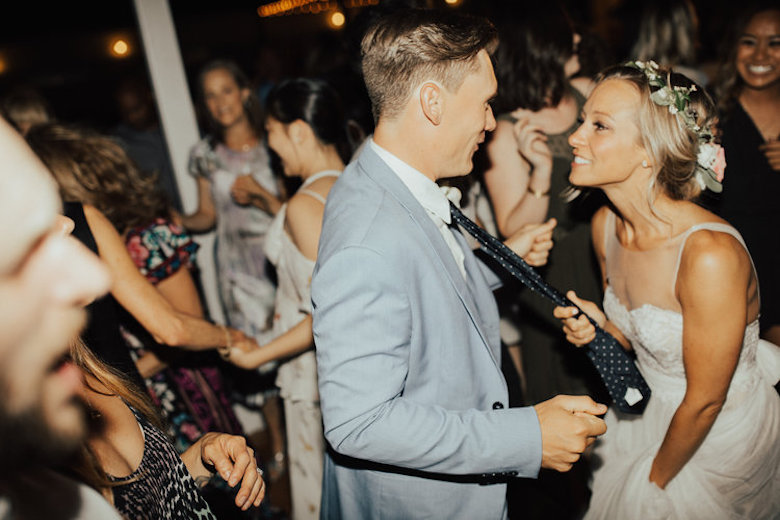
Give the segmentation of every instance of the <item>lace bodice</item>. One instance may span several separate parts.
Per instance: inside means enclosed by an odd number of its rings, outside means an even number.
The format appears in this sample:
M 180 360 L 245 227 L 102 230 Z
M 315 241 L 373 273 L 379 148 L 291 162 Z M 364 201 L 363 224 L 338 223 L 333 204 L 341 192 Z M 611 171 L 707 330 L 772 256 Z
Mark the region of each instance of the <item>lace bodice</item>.
M 604 298 L 604 309 L 607 316 L 624 334 L 631 343 L 637 357 L 637 362 L 640 369 L 652 390 L 654 399 L 662 399 L 681 400 L 685 392 L 686 382 L 682 351 L 683 319 L 679 312 L 661 308 L 648 303 L 630 311 L 619 301 L 612 288 L 608 286 Z M 746 327 L 739 362 L 731 383 L 729 394 L 749 392 L 757 378 L 756 353 L 759 337 L 759 325 L 756 319 Z
M 604 309 L 607 316 L 623 333 L 630 342 L 637 356 L 637 363 L 653 392 L 653 399 L 681 400 L 686 390 L 686 378 L 683 360 L 683 319 L 679 303 L 673 295 L 681 253 L 687 238 L 698 230 L 707 229 L 730 234 L 745 246 L 742 238 L 733 227 L 719 223 L 706 223 L 695 226 L 658 248 L 648 251 L 636 251 L 623 248 L 615 235 L 614 214 L 609 215 L 605 242 L 607 285 L 604 298 Z M 746 326 L 740 358 L 730 386 L 729 397 L 737 393 L 749 392 L 757 379 L 756 352 L 759 340 L 759 324 L 757 319 Z

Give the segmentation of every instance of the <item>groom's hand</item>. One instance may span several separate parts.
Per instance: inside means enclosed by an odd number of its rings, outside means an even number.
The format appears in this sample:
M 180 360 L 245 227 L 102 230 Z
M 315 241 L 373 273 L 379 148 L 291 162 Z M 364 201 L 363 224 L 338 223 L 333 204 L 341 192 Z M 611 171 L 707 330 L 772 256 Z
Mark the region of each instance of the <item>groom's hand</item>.
M 603 434 L 606 430 L 606 424 L 597 416 L 605 413 L 607 409 L 605 405 L 594 402 L 589 396 L 572 396 L 560 395 L 534 406 L 540 423 L 542 436 L 542 467 L 563 472 L 570 470 L 573 465 L 588 446 L 592 444 L 597 436 Z

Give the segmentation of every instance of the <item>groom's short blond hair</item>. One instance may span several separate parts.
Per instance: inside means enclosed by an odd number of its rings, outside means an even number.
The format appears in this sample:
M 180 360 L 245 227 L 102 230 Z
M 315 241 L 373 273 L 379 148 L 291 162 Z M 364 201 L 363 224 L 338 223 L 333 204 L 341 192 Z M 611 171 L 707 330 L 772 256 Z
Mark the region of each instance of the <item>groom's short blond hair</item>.
M 361 47 L 363 76 L 372 105 L 372 112 L 376 122 L 380 117 L 392 119 L 400 113 L 416 87 L 425 80 L 437 80 L 449 90 L 457 91 L 468 73 L 476 71 L 480 65 L 475 56 L 483 49 L 492 55 L 499 43 L 495 27 L 486 19 L 452 12 L 429 9 L 411 9 L 397 11 L 378 20 L 364 35 Z

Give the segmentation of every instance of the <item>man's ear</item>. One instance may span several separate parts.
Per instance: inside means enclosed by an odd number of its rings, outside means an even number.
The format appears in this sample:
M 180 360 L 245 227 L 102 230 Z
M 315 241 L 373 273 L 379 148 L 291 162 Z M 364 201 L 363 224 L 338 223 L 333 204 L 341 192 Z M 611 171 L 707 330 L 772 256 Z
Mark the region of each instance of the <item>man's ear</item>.
M 427 81 L 421 86 L 420 93 L 420 101 L 422 110 L 427 119 L 433 124 L 438 126 L 441 122 L 443 110 L 443 105 L 444 101 L 443 97 L 442 86 L 435 82 L 431 81 Z

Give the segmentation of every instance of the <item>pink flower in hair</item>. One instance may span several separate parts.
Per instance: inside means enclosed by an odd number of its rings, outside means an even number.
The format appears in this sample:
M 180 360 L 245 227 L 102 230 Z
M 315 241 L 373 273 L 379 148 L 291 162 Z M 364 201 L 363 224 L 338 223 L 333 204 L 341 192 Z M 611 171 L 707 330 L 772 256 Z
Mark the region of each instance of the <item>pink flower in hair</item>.
M 718 150 L 716 158 L 712 166 L 712 168 L 716 175 L 718 182 L 722 182 L 725 174 L 726 165 L 725 152 L 722 146 L 718 146 Z

